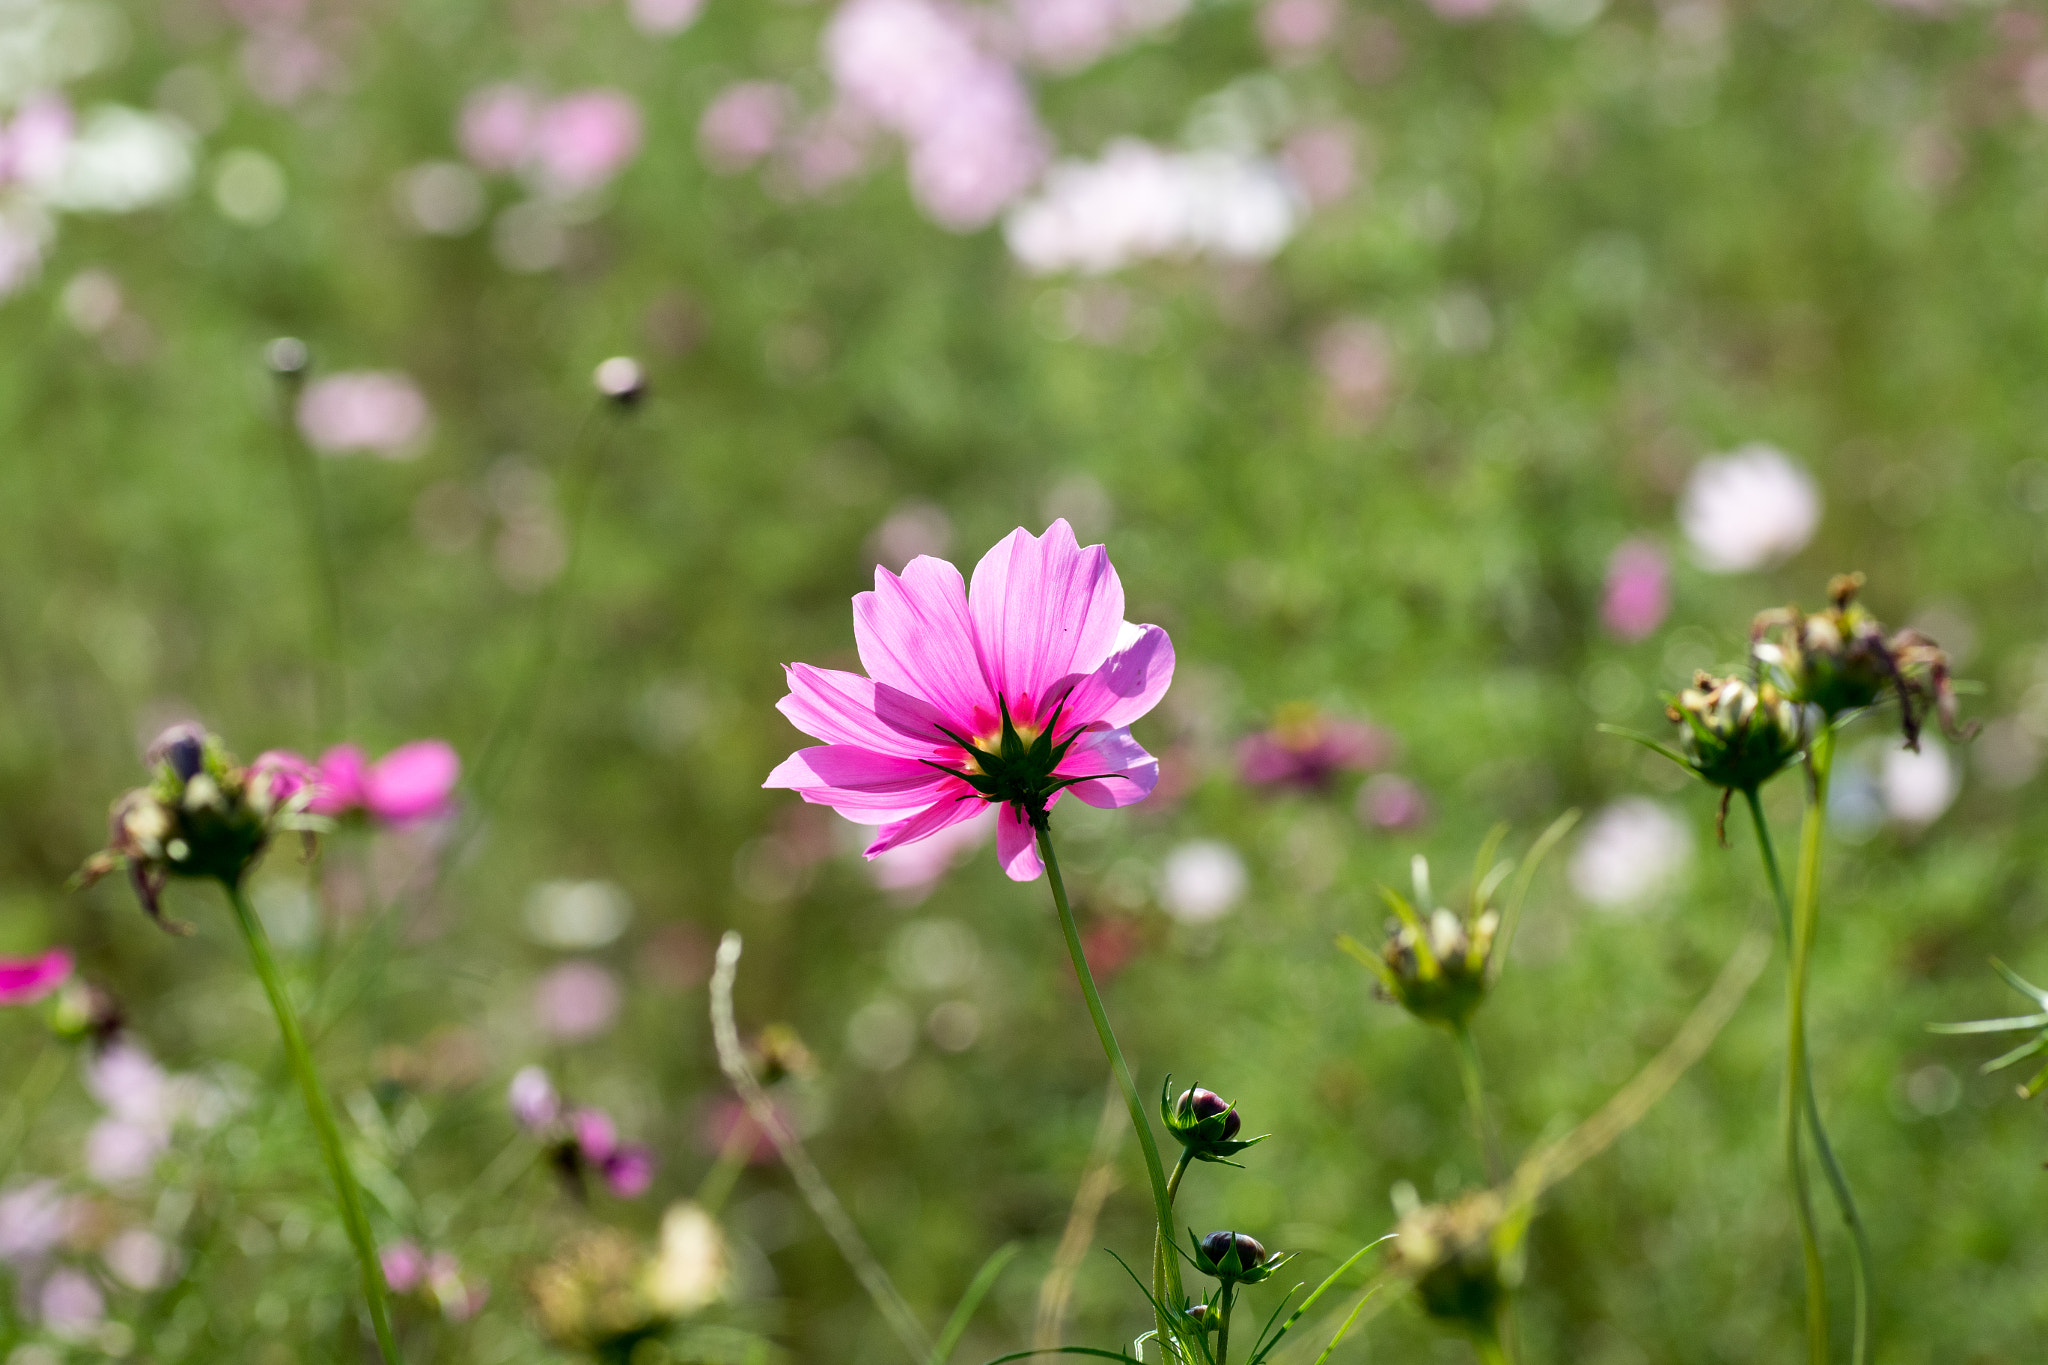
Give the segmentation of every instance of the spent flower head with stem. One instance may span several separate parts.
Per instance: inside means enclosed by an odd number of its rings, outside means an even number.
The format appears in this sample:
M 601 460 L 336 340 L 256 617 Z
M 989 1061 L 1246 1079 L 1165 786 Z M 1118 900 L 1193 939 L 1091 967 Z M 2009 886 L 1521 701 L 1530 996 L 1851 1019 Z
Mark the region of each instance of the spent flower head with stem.
M 982 557 L 968 583 L 951 563 L 919 555 L 899 575 L 878 567 L 875 590 L 854 598 L 855 636 L 865 676 L 798 664 L 787 666 L 790 691 L 778 707 L 802 731 L 826 743 L 791 754 L 766 780 L 857 822 L 880 826 L 868 857 L 932 835 L 994 804 L 1001 806 L 997 856 L 1013 880 L 1034 880 L 1045 870 L 1034 840 L 1051 807 L 1069 791 L 1089 805 L 1113 809 L 1143 800 L 1158 782 L 1158 761 L 1133 740 L 1128 726 L 1155 707 L 1171 682 L 1175 654 L 1162 628 L 1125 622 L 1123 588 L 1103 546 L 1079 547 L 1069 524 L 1059 519 L 1039 538 L 1019 528 Z
M 1418 1019 L 1457 1030 L 1463 1028 L 1489 992 L 1494 975 L 1490 961 L 1503 918 L 1489 901 L 1512 865 L 1492 868 L 1475 883 L 1468 912 L 1462 915 L 1433 902 L 1427 860 L 1419 854 L 1412 861 L 1415 903 L 1390 887 L 1381 887 L 1382 897 L 1394 914 L 1381 948 L 1375 953 L 1346 936 L 1339 944 L 1374 972 L 1381 996 L 1403 1006 Z
M 1521 1278 L 1523 1237 L 1530 1213 L 1526 1206 L 1516 1213 L 1496 1190 L 1482 1190 L 1443 1204 L 1414 1204 L 1400 1212 L 1391 1266 L 1414 1283 L 1424 1310 L 1431 1317 L 1485 1339 L 1495 1339 L 1511 1291 Z

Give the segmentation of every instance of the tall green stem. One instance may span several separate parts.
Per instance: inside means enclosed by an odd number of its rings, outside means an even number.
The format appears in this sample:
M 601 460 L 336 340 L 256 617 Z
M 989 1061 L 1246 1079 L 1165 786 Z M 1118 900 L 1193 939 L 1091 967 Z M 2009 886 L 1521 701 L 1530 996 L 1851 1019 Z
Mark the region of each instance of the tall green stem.
M 1824 1271 L 1820 1256 L 1807 1177 L 1801 1152 L 1801 1094 L 1808 1083 L 1805 1053 L 1805 1001 L 1817 907 L 1818 870 L 1834 735 L 1832 727 L 1824 725 L 1811 744 L 1808 759 L 1812 781 L 1811 798 L 1802 823 L 1800 857 L 1791 922 L 1787 1022 L 1787 1064 L 1783 1106 L 1784 1148 L 1795 1199 L 1806 1278 L 1808 1354 L 1812 1365 L 1828 1365 L 1828 1325 Z
M 1838 1210 L 1851 1236 L 1851 1260 L 1855 1311 L 1852 1356 L 1853 1365 L 1865 1365 L 1870 1350 L 1872 1305 L 1871 1280 L 1871 1257 L 1866 1230 L 1844 1170 L 1834 1151 L 1819 1111 L 1811 1066 L 1803 1066 L 1802 1099 L 1808 1130 Z M 1771 835 L 1755 789 L 1745 793 L 1758 836 L 1761 854 L 1779 915 L 1782 940 L 1790 956 L 1793 921 L 1791 899 L 1784 884 Z M 1803 1055 L 1806 1047 L 1803 1036 L 1798 1042 Z
M 1121 1091 L 1145 1160 L 1157 1217 L 1153 1293 L 1162 1352 L 1175 1350 L 1180 1326 L 1167 1315 L 1178 1310 L 1182 1294 L 1179 1266 L 1173 1254 L 1173 1214 L 1165 1170 L 1139 1094 L 1103 1007 L 1069 902 L 1049 832 L 1049 823 L 1041 811 L 1033 820 L 1038 850 L 1045 865 L 1052 894 L 1075 972 L 1098 1037 Z
M 1219 1320 L 1216 1365 L 1228 1365 L 1229 1353 L 1229 1338 L 1232 1316 L 1234 1311 L 1236 1285 L 1226 1280 L 1222 1287 L 1218 1302 Z
M 1485 1161 L 1489 1184 L 1499 1185 L 1504 1178 L 1503 1163 L 1497 1136 L 1491 1122 L 1485 1094 L 1483 1072 L 1478 1051 L 1468 1026 L 1461 1022 L 1453 1027 L 1462 1079 L 1468 1105 Z
M 222 882 L 256 972 L 275 1013 L 286 1054 L 299 1085 L 336 1190 L 345 1228 L 358 1256 L 365 1295 L 379 1349 L 387 1365 L 401 1365 L 401 1359 L 389 1320 L 383 1274 L 359 1187 L 350 1166 L 340 1131 L 270 948 L 266 932 L 238 883 Z

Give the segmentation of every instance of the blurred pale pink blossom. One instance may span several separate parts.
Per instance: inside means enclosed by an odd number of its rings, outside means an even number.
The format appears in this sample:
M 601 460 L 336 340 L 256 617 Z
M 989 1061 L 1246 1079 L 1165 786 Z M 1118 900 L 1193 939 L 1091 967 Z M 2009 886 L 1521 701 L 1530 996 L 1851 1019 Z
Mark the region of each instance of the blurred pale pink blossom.
M 1429 6 L 1440 18 L 1453 22 L 1471 22 L 1491 14 L 1497 7 L 1499 0 L 1428 0 Z
M 47 216 L 32 205 L 0 206 L 0 299 L 29 285 L 38 275 L 52 233 L 52 226 Z
M 296 410 L 297 425 L 312 448 L 327 454 L 367 451 L 395 460 L 416 456 L 431 426 L 431 413 L 425 398 L 407 375 L 393 371 L 342 372 L 315 380 L 301 393 Z
M 529 156 L 542 105 L 541 97 L 529 87 L 515 83 L 501 83 L 476 90 L 464 102 L 458 120 L 457 141 L 464 155 L 481 170 L 507 173 L 519 169 Z
M 533 128 L 531 154 L 534 173 L 543 191 L 556 197 L 569 198 L 602 188 L 632 160 L 642 144 L 643 128 L 639 106 L 630 96 L 613 89 L 592 89 L 568 95 L 543 107 Z
M 1014 0 L 1011 7 L 1025 52 L 1038 64 L 1058 72 L 1075 72 L 1100 59 L 1116 46 L 1125 29 L 1125 7 L 1120 0 Z
M 104 1296 L 95 1281 L 86 1272 L 67 1266 L 54 1270 L 43 1282 L 36 1296 L 36 1313 L 44 1328 L 59 1338 L 76 1339 L 89 1334 L 104 1321 L 106 1308 Z
M 144 1227 L 130 1227 L 113 1236 L 100 1250 L 101 1259 L 116 1279 L 128 1287 L 146 1293 L 162 1287 L 168 1280 L 178 1261 L 176 1252 L 161 1236 Z
M 671 36 L 685 30 L 695 23 L 703 11 L 705 0 L 628 0 L 627 9 L 629 20 L 640 32 L 655 36 Z
M 60 94 L 40 93 L 22 102 L 11 121 L 0 127 L 0 186 L 15 184 L 33 187 L 53 181 L 63 166 L 75 132 L 75 118 L 70 105 Z
M 1358 156 L 1356 131 L 1348 124 L 1336 121 L 1309 125 L 1294 132 L 1283 145 L 1279 160 L 1311 207 L 1326 207 L 1348 198 L 1358 186 Z
M 621 991 L 615 976 L 600 965 L 586 961 L 570 961 L 553 968 L 541 977 L 534 994 L 535 1020 L 543 1032 L 560 1041 L 577 1041 L 592 1038 L 609 1030 L 616 1021 L 621 1004 Z
M 794 107 L 794 95 L 783 83 L 768 81 L 741 81 L 723 88 L 707 107 L 698 125 L 698 145 L 711 168 L 729 174 L 744 171 L 770 154 L 776 147 Z
M 856 106 L 842 101 L 834 104 L 822 114 L 807 121 L 788 141 L 784 161 L 788 177 L 800 194 L 819 195 L 862 174 L 873 161 L 878 129 L 872 117 Z
M 1326 791 L 1340 773 L 1370 769 L 1386 762 L 1392 756 L 1393 740 L 1383 729 L 1362 721 L 1326 715 L 1309 707 L 1288 707 L 1271 728 L 1242 738 L 1237 751 L 1240 777 L 1253 786 L 1285 786 L 1312 791 Z
M 1364 317 L 1345 317 L 1331 323 L 1317 338 L 1314 351 L 1315 363 L 1325 385 L 1328 404 L 1334 417 L 1345 425 L 1364 426 L 1379 416 L 1391 395 L 1394 363 L 1392 345 L 1383 327 Z
M 88 1130 L 83 1151 L 83 1165 L 86 1172 L 95 1182 L 113 1189 L 139 1184 L 153 1171 L 157 1161 L 169 1147 L 168 1129 L 108 1116 L 98 1121 Z
M 0 1190 L 0 1263 L 19 1269 L 35 1265 L 48 1256 L 64 1238 L 74 1219 L 74 1203 L 52 1179 L 37 1179 Z
M 465 1277 L 459 1262 L 451 1252 L 437 1251 L 428 1259 L 425 1269 L 426 1286 L 447 1319 L 454 1322 L 466 1322 L 476 1317 L 488 1302 L 490 1289 L 485 1281 Z
M 1622 639 L 1632 641 L 1647 637 L 1661 625 L 1671 608 L 1669 564 L 1662 550 L 1643 540 L 1629 540 L 1617 547 L 1608 562 L 1602 606 L 1602 620 L 1609 632 Z
M 1749 443 L 1729 453 L 1700 460 L 1689 477 L 1679 502 L 1678 519 L 1701 567 L 1716 573 L 1744 572 L 1774 566 L 1803 548 L 1818 528 L 1823 506 L 1819 486 L 1807 471 L 1778 448 L 1762 443 Z
M 537 1065 L 527 1065 L 514 1074 L 508 1090 L 508 1104 L 516 1122 L 531 1132 L 538 1132 L 551 1126 L 560 1118 L 562 1110 L 560 1096 L 547 1072 Z
M 332 87 L 341 76 L 337 60 L 316 38 L 299 28 L 285 24 L 266 24 L 251 32 L 241 48 L 240 61 L 243 77 L 253 94 L 266 102 L 281 106 L 294 105 L 319 88 Z
M 427 1259 L 418 1245 L 408 1238 L 381 1247 L 379 1254 L 380 1264 L 388 1287 L 392 1292 L 402 1295 L 410 1294 L 424 1282 L 427 1274 Z
M 1412 829 L 1424 823 L 1429 815 L 1428 801 L 1421 788 L 1412 780 L 1399 774 L 1381 773 L 1370 778 L 1361 786 L 1356 799 L 1356 813 L 1361 821 L 1371 827 L 1390 830 Z
M 1341 0 L 1266 0 L 1258 12 L 1258 28 L 1262 41 L 1275 60 L 1285 63 L 1304 60 L 1327 45 L 1335 35 L 1342 15 Z

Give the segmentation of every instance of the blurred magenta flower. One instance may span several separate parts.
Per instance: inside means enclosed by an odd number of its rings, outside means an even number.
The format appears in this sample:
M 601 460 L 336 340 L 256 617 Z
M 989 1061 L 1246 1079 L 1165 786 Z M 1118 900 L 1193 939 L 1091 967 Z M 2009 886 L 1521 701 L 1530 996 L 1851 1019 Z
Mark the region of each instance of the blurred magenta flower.
M 460 758 L 445 741 L 429 739 L 406 743 L 372 764 L 360 747 L 349 743 L 329 749 L 316 764 L 290 751 L 272 750 L 258 756 L 250 770 L 266 776 L 275 799 L 286 799 L 305 789 L 312 791 L 307 807 L 317 815 L 340 816 L 360 810 L 379 822 L 397 825 L 440 816 L 450 811 L 461 770 Z
M 1357 795 L 1355 809 L 1360 820 L 1369 826 L 1389 830 L 1406 830 L 1418 827 L 1427 820 L 1429 813 L 1428 801 L 1421 788 L 1412 779 L 1393 773 L 1381 773 L 1369 778 L 1361 787 Z
M 951 563 L 920 555 L 899 576 L 878 566 L 875 591 L 854 597 L 855 636 L 866 676 L 796 664 L 786 669 L 791 692 L 778 706 L 797 728 L 826 743 L 795 752 L 766 780 L 860 823 L 881 826 L 868 857 L 932 836 L 979 813 L 985 802 L 1000 803 L 998 861 L 1014 880 L 1035 880 L 1043 871 L 1021 787 L 1003 785 L 1030 779 L 1048 809 L 1069 789 L 1086 804 L 1112 809 L 1144 800 L 1157 782 L 1158 762 L 1132 739 L 1128 726 L 1155 706 L 1171 683 L 1175 654 L 1164 630 L 1124 621 L 1124 592 L 1103 546 L 1079 548 L 1069 524 L 1057 519 L 1041 539 L 1019 528 L 982 557 L 969 586 Z
M 635 1143 L 618 1147 L 600 1167 L 607 1186 L 616 1197 L 624 1199 L 638 1198 L 651 1187 L 655 1170 L 655 1159 L 650 1149 Z
M 1286 786 L 1315 791 L 1327 790 L 1340 772 L 1368 770 L 1389 760 L 1393 749 L 1392 739 L 1383 729 L 1366 722 L 1329 716 L 1310 706 L 1292 705 L 1282 709 L 1271 728 L 1245 737 L 1238 745 L 1237 754 L 1240 776 L 1246 783 L 1258 786 Z
M 531 158 L 534 172 L 544 190 L 554 197 L 569 198 L 602 188 L 638 154 L 644 133 L 639 105 L 629 96 L 615 89 L 594 89 L 570 94 L 543 107 L 532 130 Z
M 424 397 L 408 376 L 395 371 L 357 371 L 333 374 L 311 382 L 300 396 L 295 413 L 299 430 L 313 448 L 328 455 L 365 451 L 395 460 L 416 456 L 431 426 L 431 412 Z
M 741 172 L 774 152 L 794 107 L 794 96 L 788 87 L 778 82 L 756 80 L 733 83 L 719 92 L 705 110 L 698 125 L 698 144 L 703 157 L 714 170 L 729 174 Z
M 1608 562 L 1602 608 L 1602 620 L 1608 631 L 1622 639 L 1632 641 L 1647 637 L 1661 625 L 1671 608 L 1669 564 L 1661 549 L 1643 540 L 1629 540 L 1617 547 Z
M 477 89 L 465 100 L 458 118 L 457 142 L 464 155 L 481 170 L 496 172 L 511 172 L 520 168 L 530 155 L 542 104 L 541 97 L 529 87 L 516 83 L 501 83 Z
M 379 1259 L 387 1285 L 395 1294 L 409 1294 L 425 1281 L 427 1273 L 427 1259 L 418 1245 L 409 1239 L 403 1239 L 380 1248 Z
M 568 961 L 546 972 L 537 984 L 534 997 L 535 1020 L 543 1032 L 560 1041 L 578 1041 L 598 1036 L 613 1027 L 621 1004 L 621 990 L 615 977 L 603 967 L 588 961 Z
M 0 958 L 0 1006 L 31 1004 L 47 997 L 70 979 L 75 965 L 71 952 L 62 948 L 53 948 L 38 956 L 26 958 Z

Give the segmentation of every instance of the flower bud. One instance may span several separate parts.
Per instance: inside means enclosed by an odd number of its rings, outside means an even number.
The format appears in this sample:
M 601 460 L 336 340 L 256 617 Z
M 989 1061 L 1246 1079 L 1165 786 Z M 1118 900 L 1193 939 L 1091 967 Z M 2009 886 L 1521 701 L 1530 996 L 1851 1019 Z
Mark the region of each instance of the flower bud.
M 1769 680 L 1754 686 L 1740 677 L 1717 678 L 1702 671 L 1667 707 L 1667 716 L 1680 727 L 1679 751 L 1687 767 L 1708 784 L 1730 791 L 1751 791 L 1792 763 L 1803 748 L 1805 736 L 1800 708 Z
M 1269 1255 L 1261 1243 L 1250 1235 L 1228 1230 L 1220 1230 L 1194 1241 L 1196 1267 L 1203 1273 L 1228 1283 L 1257 1283 L 1266 1279 L 1292 1256 L 1281 1254 Z
M 624 356 L 614 356 L 600 363 L 594 372 L 593 381 L 600 394 L 619 406 L 635 405 L 645 394 L 647 385 L 644 369 L 636 359 Z
M 1423 1021 L 1454 1028 L 1463 1027 L 1491 987 L 1490 958 L 1501 920 L 1498 911 L 1483 905 L 1490 884 L 1475 893 L 1472 917 L 1465 918 L 1442 906 L 1430 910 L 1426 919 L 1400 894 L 1384 887 L 1382 895 L 1397 915 L 1377 955 L 1346 939 L 1341 941 L 1378 975 L 1380 992 Z M 1427 896 L 1427 865 L 1417 857 L 1417 895 Z
M 1227 1159 L 1263 1140 L 1266 1135 L 1245 1139 L 1236 1138 L 1243 1124 L 1235 1106 L 1212 1091 L 1198 1086 L 1184 1091 L 1175 1099 L 1169 1100 L 1171 1075 L 1163 1083 L 1161 1095 L 1161 1115 L 1168 1132 L 1179 1142 L 1191 1159 L 1235 1165 Z
M 1428 1315 L 1484 1338 L 1494 1337 L 1518 1266 L 1518 1235 L 1503 1214 L 1502 1202 L 1497 1194 L 1487 1190 L 1447 1204 L 1419 1206 L 1405 1213 L 1398 1222 L 1392 1265 L 1412 1280 Z
M 1961 737 L 1947 656 L 1933 641 L 1910 629 L 1888 635 L 1883 625 L 1856 600 L 1865 578 L 1859 573 L 1836 576 L 1829 585 L 1830 608 L 1810 616 L 1794 606 L 1767 611 L 1756 616 L 1751 632 L 1753 657 L 1782 676 L 1792 700 L 1818 708 L 1829 721 L 1877 704 L 1888 691 L 1897 695 L 1907 747 L 1917 750 L 1919 732 L 1928 707 L 1933 708 L 1945 733 Z

